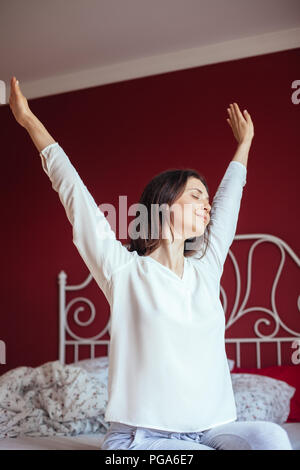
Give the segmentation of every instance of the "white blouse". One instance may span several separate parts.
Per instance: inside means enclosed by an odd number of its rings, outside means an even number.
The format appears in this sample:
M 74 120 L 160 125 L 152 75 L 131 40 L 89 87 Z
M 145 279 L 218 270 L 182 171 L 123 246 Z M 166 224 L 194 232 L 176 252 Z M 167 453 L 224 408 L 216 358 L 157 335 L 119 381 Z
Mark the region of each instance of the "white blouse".
M 225 347 L 225 316 L 220 299 L 220 281 L 224 263 L 235 234 L 243 189 L 246 182 L 246 168 L 242 163 L 235 161 L 230 162 L 214 197 L 210 214 L 211 235 L 210 244 L 204 257 L 199 261 L 199 252 L 191 258 L 184 257 L 184 271 L 182 279 L 170 269 L 148 256 L 139 256 L 136 251 L 131 252 L 119 241 L 104 214 L 97 205 L 61 146 L 56 142 L 49 145 L 40 152 L 42 166 L 52 183 L 52 188 L 57 191 L 73 229 L 73 241 L 86 265 L 109 303 L 111 312 L 111 327 L 109 360 L 108 401 L 105 414 L 105 420 L 137 426 L 177 432 L 199 432 L 237 419 L 236 407 Z

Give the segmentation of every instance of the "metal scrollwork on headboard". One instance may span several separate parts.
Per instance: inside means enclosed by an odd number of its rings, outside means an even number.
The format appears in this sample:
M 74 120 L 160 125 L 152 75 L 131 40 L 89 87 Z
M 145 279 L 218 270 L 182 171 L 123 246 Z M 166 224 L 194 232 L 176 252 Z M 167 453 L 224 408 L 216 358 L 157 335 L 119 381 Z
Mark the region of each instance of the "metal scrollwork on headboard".
M 298 341 L 300 345 L 300 331 L 294 331 L 285 324 L 277 309 L 275 298 L 278 282 L 284 265 L 286 253 L 287 252 L 295 262 L 298 267 L 300 267 L 300 260 L 291 248 L 284 241 L 277 237 L 267 234 L 248 234 L 246 235 L 236 235 L 234 240 L 256 240 L 250 248 L 248 257 L 247 274 L 247 282 L 245 295 L 239 308 L 241 287 L 241 277 L 238 263 L 234 255 L 230 249 L 228 254 L 233 263 L 236 279 L 236 296 L 233 308 L 226 323 L 226 331 L 240 319 L 250 312 L 256 312 L 260 311 L 273 318 L 275 327 L 273 332 L 266 335 L 260 332 L 259 328 L 261 324 L 270 325 L 271 323 L 268 318 L 261 318 L 256 321 L 254 325 L 254 331 L 257 338 L 226 338 L 225 343 L 236 343 L 236 363 L 237 367 L 241 367 L 240 346 L 241 343 L 256 343 L 256 367 L 261 368 L 261 360 L 260 347 L 261 343 L 272 342 L 276 342 L 277 346 L 277 365 L 281 365 L 281 343 L 287 341 L 291 342 Z M 257 307 L 245 308 L 250 295 L 252 272 L 252 260 L 254 252 L 257 246 L 266 242 L 270 242 L 276 245 L 279 249 L 281 253 L 281 259 L 273 284 L 271 292 L 271 310 L 264 307 Z M 227 310 L 227 300 L 225 290 L 220 287 L 225 315 Z M 285 337 L 276 337 L 280 326 L 291 336 Z M 296 304 L 299 312 L 299 295 Z
M 109 340 L 100 339 L 109 331 L 110 325 L 110 319 L 104 328 L 95 336 L 88 338 L 81 337 L 75 334 L 71 329 L 68 322 L 68 314 L 71 307 L 80 301 L 86 303 L 90 309 L 90 316 L 88 320 L 84 322 L 79 320 L 79 312 L 85 310 L 82 306 L 76 308 L 73 313 L 74 321 L 76 324 L 83 327 L 92 324 L 95 318 L 96 312 L 94 304 L 90 300 L 85 297 L 78 297 L 74 298 L 66 305 L 66 291 L 73 291 L 83 289 L 90 283 L 93 278 L 91 274 L 89 274 L 85 281 L 78 285 L 66 285 L 67 274 L 62 270 L 58 275 L 59 291 L 59 309 L 60 313 L 59 320 L 59 361 L 63 364 L 65 364 L 65 350 L 67 345 L 72 345 L 74 348 L 74 362 L 77 362 L 79 358 L 79 346 L 84 344 L 86 345 L 90 345 L 91 358 L 95 358 L 95 345 L 106 345 L 109 352 Z M 66 331 L 72 339 L 67 341 L 66 337 Z

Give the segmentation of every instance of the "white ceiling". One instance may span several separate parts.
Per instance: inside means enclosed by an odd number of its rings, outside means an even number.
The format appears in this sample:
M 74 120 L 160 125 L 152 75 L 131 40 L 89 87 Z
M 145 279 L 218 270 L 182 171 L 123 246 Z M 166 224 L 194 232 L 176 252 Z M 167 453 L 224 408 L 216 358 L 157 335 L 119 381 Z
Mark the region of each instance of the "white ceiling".
M 1 79 L 5 81 L 9 95 L 10 78 L 14 75 L 19 79 L 22 90 L 27 98 L 34 98 L 140 77 L 272 52 L 300 47 L 300 0 L 0 0 L 0 35 Z

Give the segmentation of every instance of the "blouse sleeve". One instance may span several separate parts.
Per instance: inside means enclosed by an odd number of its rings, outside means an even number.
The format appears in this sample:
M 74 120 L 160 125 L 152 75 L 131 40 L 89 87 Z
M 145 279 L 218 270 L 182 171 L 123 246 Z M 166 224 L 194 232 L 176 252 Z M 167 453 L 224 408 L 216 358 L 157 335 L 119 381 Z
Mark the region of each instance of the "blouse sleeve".
M 110 279 L 113 272 L 132 260 L 132 252 L 129 252 L 121 242 L 117 240 L 115 234 L 106 218 L 104 214 L 96 204 L 93 198 L 66 154 L 60 145 L 56 142 L 44 148 L 40 153 L 43 169 L 48 176 L 52 184 L 52 188 L 58 193 L 60 200 L 64 207 L 67 216 L 73 228 L 73 242 L 93 277 L 105 295 L 110 303 Z
M 230 247 L 233 241 L 235 236 L 238 218 L 244 185 L 246 184 L 246 179 L 247 169 L 242 163 L 235 161 L 231 161 L 228 166 L 215 195 L 212 204 L 210 216 L 210 235 L 209 244 L 206 253 L 201 260 L 203 264 L 210 268 L 219 279 L 222 275 L 225 261 Z

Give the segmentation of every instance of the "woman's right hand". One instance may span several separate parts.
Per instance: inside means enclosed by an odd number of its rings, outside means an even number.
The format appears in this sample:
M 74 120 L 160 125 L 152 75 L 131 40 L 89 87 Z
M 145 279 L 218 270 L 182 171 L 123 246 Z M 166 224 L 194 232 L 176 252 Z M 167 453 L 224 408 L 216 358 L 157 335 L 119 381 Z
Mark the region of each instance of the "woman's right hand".
M 11 84 L 11 88 L 9 100 L 9 104 L 12 112 L 17 122 L 23 127 L 25 127 L 26 122 L 28 118 L 32 113 L 28 105 L 27 99 L 22 93 L 19 84 L 16 84 L 17 80 L 15 76 L 12 76 L 10 84 Z

